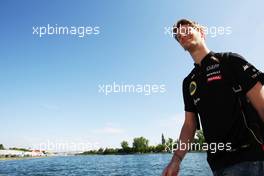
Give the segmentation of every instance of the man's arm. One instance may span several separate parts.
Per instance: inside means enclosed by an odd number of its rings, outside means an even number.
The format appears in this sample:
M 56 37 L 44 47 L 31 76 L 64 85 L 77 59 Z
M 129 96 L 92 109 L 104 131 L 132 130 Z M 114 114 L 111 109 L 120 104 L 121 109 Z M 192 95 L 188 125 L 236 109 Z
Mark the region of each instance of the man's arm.
M 258 82 L 247 92 L 247 96 L 254 107 L 257 111 L 263 122 L 264 122 L 264 86 L 259 82 Z
M 196 129 L 196 118 L 195 113 L 191 112 L 185 112 L 185 121 L 181 130 L 180 136 L 179 139 L 181 142 L 182 143 L 186 143 L 186 144 L 193 141 L 194 136 Z M 188 151 L 187 147 L 186 150 L 181 150 L 178 148 L 174 153 L 174 154 L 170 162 L 166 168 L 164 170 L 162 174 L 162 176 L 172 176 L 177 175 L 179 171 L 179 167 L 182 159 L 183 159 L 185 155 Z
M 196 120 L 195 113 L 191 112 L 185 112 L 185 121 L 181 130 L 180 137 L 179 136 L 179 141 L 181 141 L 181 143 L 185 143 L 187 147 L 188 146 L 187 144 L 193 141 L 196 129 Z M 174 156 L 172 157 L 172 161 L 179 160 L 178 156 L 180 159 L 184 158 L 185 154 L 188 152 L 188 148 L 185 149 L 187 150 L 180 150 L 179 148 L 174 152 Z

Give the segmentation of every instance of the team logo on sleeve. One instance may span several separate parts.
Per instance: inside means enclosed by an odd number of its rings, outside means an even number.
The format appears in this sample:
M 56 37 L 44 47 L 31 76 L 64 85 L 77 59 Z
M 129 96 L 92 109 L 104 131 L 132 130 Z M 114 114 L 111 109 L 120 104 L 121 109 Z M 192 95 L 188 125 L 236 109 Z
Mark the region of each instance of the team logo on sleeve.
M 195 94 L 197 87 L 197 85 L 195 81 L 192 81 L 190 84 L 189 88 L 190 94 L 191 95 L 193 96 Z
M 243 70 L 245 71 L 251 66 L 248 62 L 246 65 L 243 65 Z

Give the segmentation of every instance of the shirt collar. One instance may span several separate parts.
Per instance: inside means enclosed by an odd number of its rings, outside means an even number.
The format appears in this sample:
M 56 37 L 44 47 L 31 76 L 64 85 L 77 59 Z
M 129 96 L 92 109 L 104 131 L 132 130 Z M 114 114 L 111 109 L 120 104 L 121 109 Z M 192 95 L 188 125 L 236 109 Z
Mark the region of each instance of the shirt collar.
M 207 64 L 206 63 L 211 57 L 212 55 L 213 57 L 214 53 L 215 52 L 211 51 L 201 60 L 201 67 L 203 65 Z M 194 64 L 195 68 L 199 68 L 200 66 L 199 64 L 195 63 Z

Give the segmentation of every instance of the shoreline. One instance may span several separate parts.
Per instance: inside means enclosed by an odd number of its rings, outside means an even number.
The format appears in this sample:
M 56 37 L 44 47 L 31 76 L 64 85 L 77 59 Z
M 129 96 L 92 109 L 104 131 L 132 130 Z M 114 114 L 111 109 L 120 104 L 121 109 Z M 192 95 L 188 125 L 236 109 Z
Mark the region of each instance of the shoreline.
M 106 153 L 108 154 L 100 153 L 93 153 L 81 154 L 83 153 L 79 154 L 74 155 L 76 156 L 81 156 L 96 155 L 139 155 L 154 154 L 174 154 L 171 152 L 158 152 L 156 153 L 152 152 L 154 153 L 148 152 L 150 153 Z M 186 153 L 206 153 L 206 151 L 189 151 Z
M 18 160 L 35 159 L 42 158 L 53 157 L 51 156 L 39 156 L 37 157 L 0 157 L 0 161 L 5 161 Z
M 158 154 L 171 154 L 173 153 L 165 152 L 162 152 L 158 153 L 124 153 L 120 154 L 122 153 L 104 154 L 84 154 L 70 155 L 67 156 L 85 156 L 100 155 L 104 156 L 111 155 L 147 155 L 151 154 L 149 155 L 155 154 L 153 155 Z M 38 156 L 34 157 L 28 156 L 30 157 L 0 157 L 0 162 L 3 161 L 21 160 L 33 159 L 48 158 L 53 157 L 57 157 L 55 156 Z M 201 151 L 190 151 L 187 153 L 205 153 L 207 152 Z

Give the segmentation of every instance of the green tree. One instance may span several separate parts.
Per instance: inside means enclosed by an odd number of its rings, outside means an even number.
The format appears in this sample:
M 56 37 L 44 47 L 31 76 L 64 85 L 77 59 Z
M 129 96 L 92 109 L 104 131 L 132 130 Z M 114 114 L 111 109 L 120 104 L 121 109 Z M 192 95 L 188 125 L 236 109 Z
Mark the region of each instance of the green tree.
M 165 141 L 166 143 L 165 138 L 163 134 L 162 132 L 162 143 L 160 144 L 165 145 Z
M 26 152 L 29 151 L 30 153 L 31 150 L 23 148 L 18 148 L 15 147 L 11 148 L 8 149 L 12 150 L 17 150 Z
M 197 130 L 196 135 L 198 139 L 199 144 L 203 144 L 205 142 L 205 138 L 202 130 Z
M 173 139 L 172 138 L 168 138 L 168 143 L 171 144 L 173 143 Z
M 4 150 L 5 149 L 3 145 L 4 144 L 0 144 L 0 150 Z
M 142 137 L 137 137 L 139 138 L 134 138 L 133 143 L 133 148 L 135 152 L 138 152 L 143 153 L 147 152 L 148 148 L 148 144 L 149 142 L 146 138 Z
M 168 140 L 166 140 L 166 145 L 168 146 L 172 146 L 173 142 L 173 139 L 172 138 L 168 138 Z
M 104 150 L 103 148 L 98 148 L 100 149 L 96 152 L 99 154 L 103 154 Z
M 148 146 L 146 151 L 145 152 L 149 153 L 153 153 L 157 151 L 155 151 L 156 147 L 157 146 Z
M 123 141 L 121 142 L 122 152 L 129 153 L 133 152 L 132 151 L 132 150 L 129 146 L 129 145 L 127 141 Z
M 159 144 L 155 147 L 155 152 L 159 153 L 160 152 L 164 152 L 165 149 L 165 145 Z
M 104 149 L 103 154 L 116 154 L 118 149 L 110 148 L 105 148 L 105 151 Z
M 129 146 L 129 145 L 127 141 L 122 141 L 121 144 L 122 149 L 124 150 L 130 147 Z
M 166 140 L 166 142 L 164 146 L 165 146 L 165 147 L 164 151 L 166 149 L 167 152 L 172 152 L 172 149 L 173 151 L 175 144 L 176 146 L 176 142 L 174 142 L 172 138 L 168 138 L 168 140 Z
M 196 148 L 192 148 L 192 150 L 200 150 L 203 145 L 205 142 L 205 138 L 202 130 L 197 130 L 196 133 L 193 143 L 198 144 L 195 146 L 199 146 L 199 149 L 198 147 Z

